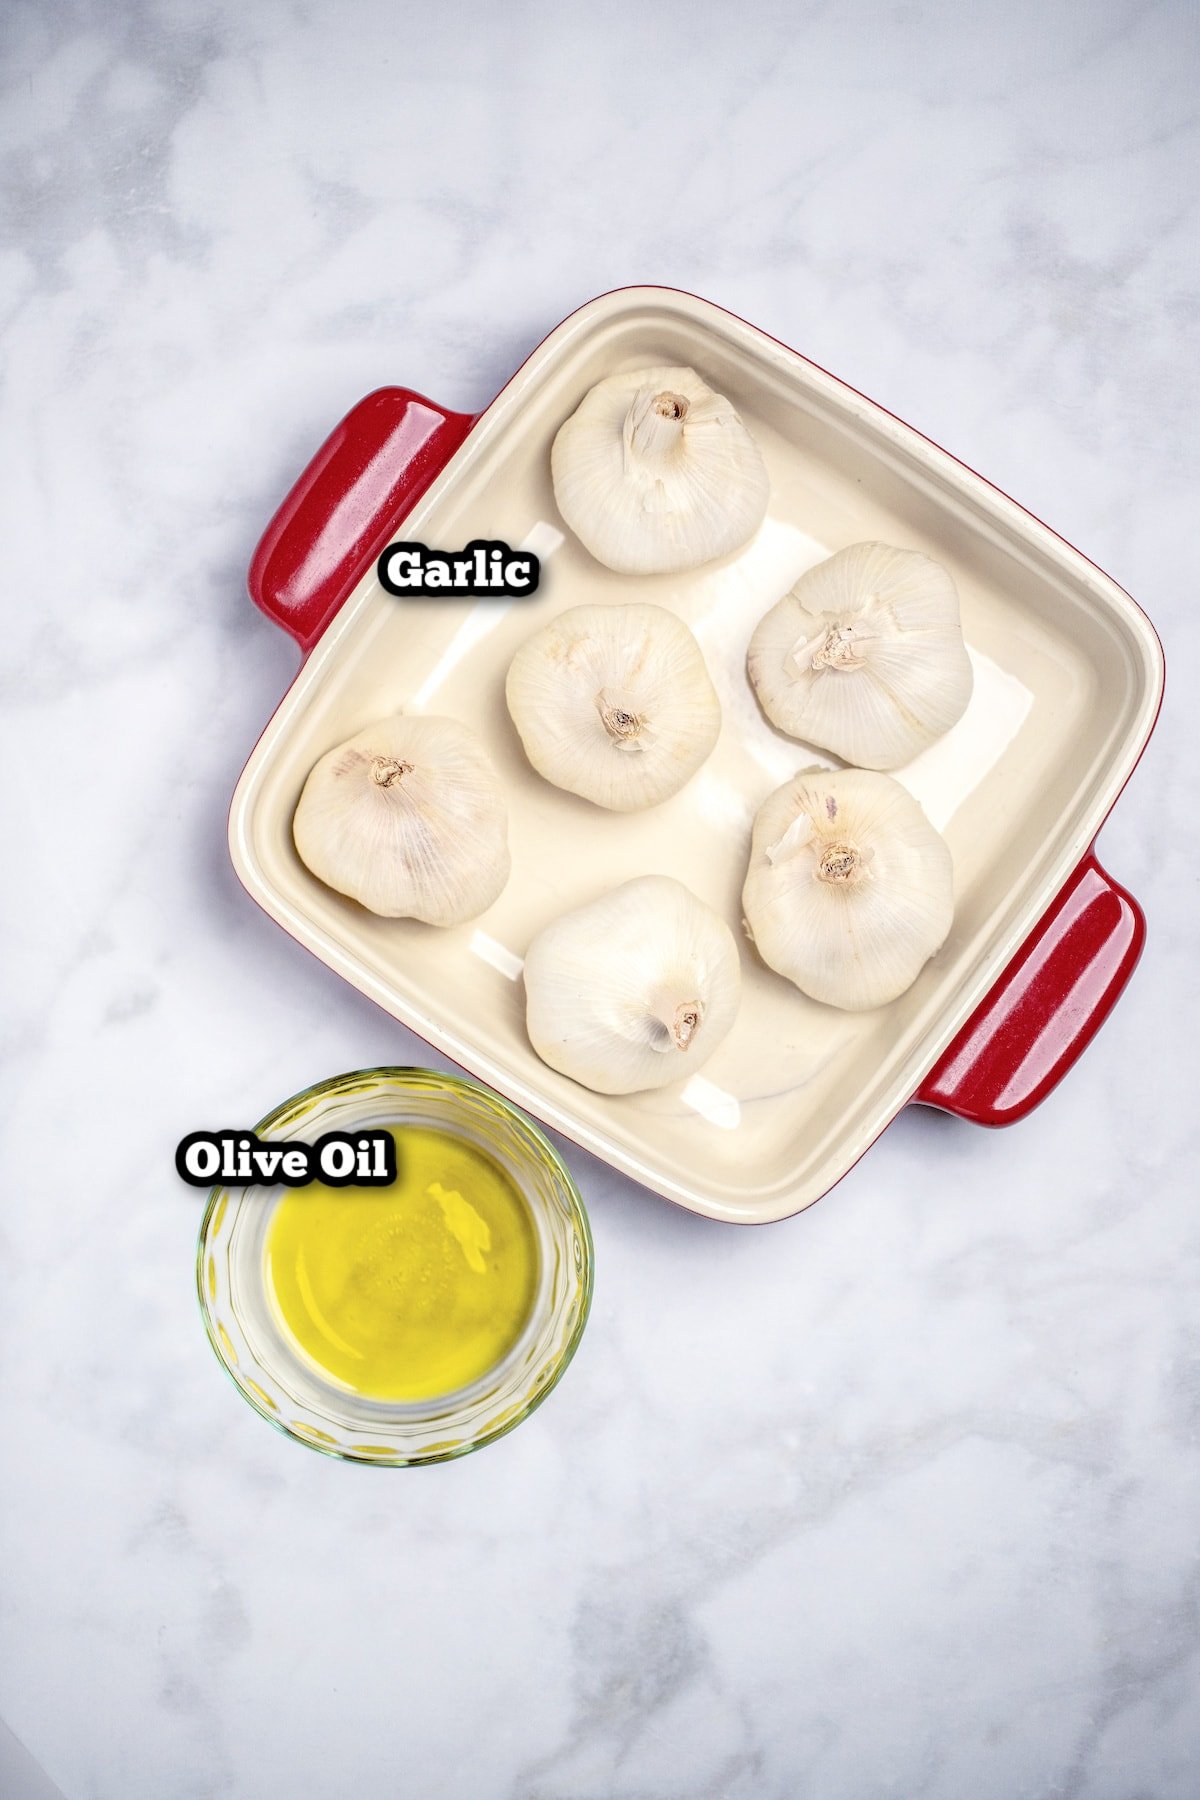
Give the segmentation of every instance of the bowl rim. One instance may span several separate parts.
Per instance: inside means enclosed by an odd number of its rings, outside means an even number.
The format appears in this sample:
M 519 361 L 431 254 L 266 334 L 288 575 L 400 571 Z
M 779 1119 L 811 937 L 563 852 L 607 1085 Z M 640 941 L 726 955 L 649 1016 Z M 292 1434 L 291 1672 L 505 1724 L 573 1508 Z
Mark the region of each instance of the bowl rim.
M 587 1211 L 578 1185 L 567 1164 L 541 1128 L 522 1108 L 483 1082 L 466 1075 L 411 1065 L 381 1065 L 347 1071 L 312 1084 L 274 1106 L 252 1129 L 259 1136 L 304 1103 L 336 1093 L 345 1086 L 380 1079 L 400 1088 L 413 1085 L 413 1077 L 429 1080 L 452 1092 L 477 1092 L 521 1124 L 562 1185 L 583 1247 L 583 1265 L 580 1271 L 581 1299 L 578 1316 L 548 1380 L 535 1390 L 514 1415 L 463 1444 L 425 1454 L 392 1456 L 357 1454 L 338 1445 L 322 1443 L 287 1422 L 278 1412 L 265 1405 L 238 1375 L 218 1339 L 217 1322 L 205 1291 L 205 1263 L 210 1222 L 218 1206 L 245 1185 L 217 1183 L 208 1193 L 198 1229 L 194 1272 L 197 1299 L 207 1339 L 220 1366 L 243 1401 L 286 1438 L 332 1460 L 376 1467 L 410 1468 L 457 1460 L 505 1436 L 528 1418 L 557 1386 L 576 1353 L 589 1318 L 594 1288 L 594 1243 Z

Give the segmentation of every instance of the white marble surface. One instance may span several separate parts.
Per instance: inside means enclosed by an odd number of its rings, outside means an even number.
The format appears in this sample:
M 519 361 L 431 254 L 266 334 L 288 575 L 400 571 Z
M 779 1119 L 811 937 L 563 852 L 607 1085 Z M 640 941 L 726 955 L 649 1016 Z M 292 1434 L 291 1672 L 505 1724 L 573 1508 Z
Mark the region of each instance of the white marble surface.
M 3 13 L 3 471 L 6 1017 L 0 1243 L 0 1714 L 69 1800 L 449 1799 L 1188 1800 L 1200 1790 L 1196 1004 L 1197 359 L 1196 12 L 1187 4 L 986 0 L 977 5 L 435 5 L 24 2 Z M 195 1316 L 191 1254 L 201 1201 L 172 1175 L 173 1144 L 200 1120 L 246 1121 L 316 1077 L 420 1050 L 257 913 L 230 872 L 224 810 L 241 761 L 293 672 L 294 651 L 244 600 L 244 565 L 280 490 L 344 407 L 376 383 L 399 380 L 464 409 L 482 404 L 552 323 L 584 297 L 633 279 L 702 292 L 794 344 L 957 452 L 1081 546 L 1143 602 L 1167 641 L 1170 697 L 1158 734 L 1101 839 L 1104 858 L 1147 904 L 1151 945 L 1126 999 L 1069 1081 L 1029 1122 L 997 1135 L 910 1110 L 826 1203 L 787 1225 L 743 1233 L 682 1215 L 571 1151 L 594 1222 L 599 1277 L 591 1329 L 565 1384 L 534 1420 L 480 1457 L 411 1475 L 333 1465 L 269 1432 L 223 1381 Z

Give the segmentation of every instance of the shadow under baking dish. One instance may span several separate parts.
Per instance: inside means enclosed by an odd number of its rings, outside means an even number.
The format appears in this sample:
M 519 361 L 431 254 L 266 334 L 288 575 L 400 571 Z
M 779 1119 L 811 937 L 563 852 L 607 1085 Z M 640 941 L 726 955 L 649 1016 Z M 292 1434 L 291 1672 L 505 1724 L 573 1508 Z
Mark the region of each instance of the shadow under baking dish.
M 351 1392 L 304 1356 L 280 1322 L 266 1282 L 264 1252 L 273 1214 L 285 1189 L 216 1187 L 211 1192 L 200 1229 L 196 1273 L 201 1310 L 212 1347 L 244 1399 L 281 1431 L 323 1453 L 346 1460 L 403 1466 L 448 1460 L 478 1448 L 520 1424 L 557 1384 L 575 1351 L 588 1317 L 592 1287 L 592 1243 L 582 1201 L 567 1168 L 536 1126 L 509 1103 L 467 1079 L 421 1069 L 383 1068 L 349 1074 L 318 1084 L 284 1103 L 255 1128 L 263 1140 L 311 1142 L 332 1129 L 349 1132 L 409 1124 L 433 1128 L 472 1144 L 501 1168 L 525 1203 L 537 1242 L 538 1274 L 531 1308 L 517 1340 L 500 1360 L 470 1385 L 428 1400 L 374 1399 Z

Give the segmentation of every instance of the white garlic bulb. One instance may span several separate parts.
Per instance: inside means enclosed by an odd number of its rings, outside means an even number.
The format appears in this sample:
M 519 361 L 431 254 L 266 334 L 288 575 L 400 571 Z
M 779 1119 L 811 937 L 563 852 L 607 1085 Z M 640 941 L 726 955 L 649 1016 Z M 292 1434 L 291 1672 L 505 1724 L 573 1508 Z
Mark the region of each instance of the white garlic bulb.
M 740 998 L 740 967 L 735 938 L 726 923 L 679 882 L 663 875 L 633 879 L 553 921 L 535 937 L 524 958 L 528 1035 L 536 1052 L 546 1064 L 599 1093 L 620 1094 L 661 1087 L 691 1075 L 707 1060 L 733 1024 Z
M 754 822 L 750 865 L 742 896 L 747 925 L 762 959 L 814 999 L 854 1012 L 886 1004 L 905 991 L 946 939 L 953 918 L 952 865 L 948 848 L 915 799 L 888 775 L 849 769 L 837 771 L 808 771 L 794 777 L 763 802 Z
M 609 376 L 593 387 L 556 435 L 550 459 L 555 496 L 563 518 L 597 560 L 621 573 L 656 573 L 690 569 L 740 548 L 762 524 L 769 498 L 769 480 L 758 448 L 729 401 L 713 392 L 690 367 L 657 367 Z
M 643 604 L 571 608 L 527 640 L 513 659 L 506 681 L 506 701 L 530 762 L 547 780 L 610 810 L 635 810 L 657 804 L 681 788 L 712 751 L 721 729 L 720 705 L 695 638 L 684 623 L 661 607 Z
M 863 542 L 840 551 L 807 572 L 761 620 L 750 641 L 747 667 L 765 714 L 781 730 L 860 766 L 881 769 L 900 767 L 953 725 L 965 711 L 974 681 L 960 626 L 958 596 L 953 580 L 942 566 L 918 552 Z
M 476 736 L 462 725 L 448 718 L 398 715 L 373 725 L 323 756 L 309 774 L 294 815 L 293 834 L 299 857 L 319 880 L 384 917 L 411 917 L 440 927 L 476 918 L 499 896 L 511 872 L 503 791 Z

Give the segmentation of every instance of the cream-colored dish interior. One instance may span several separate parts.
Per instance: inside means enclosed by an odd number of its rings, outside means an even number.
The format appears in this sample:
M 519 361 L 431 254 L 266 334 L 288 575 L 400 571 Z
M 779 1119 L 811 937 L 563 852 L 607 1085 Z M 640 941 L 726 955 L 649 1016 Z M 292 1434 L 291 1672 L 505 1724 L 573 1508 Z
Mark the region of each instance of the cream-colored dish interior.
M 368 572 L 301 672 L 246 766 L 230 817 L 234 861 L 251 894 L 298 939 L 467 1069 L 659 1192 L 715 1218 L 757 1222 L 789 1215 L 830 1188 L 904 1102 L 1007 962 L 1092 839 L 1152 727 L 1161 681 L 1158 643 L 1141 613 L 1111 582 L 978 478 L 789 351 L 705 303 L 655 290 L 628 290 L 587 305 L 548 338 L 500 396 L 397 536 L 454 551 L 474 537 L 529 544 L 542 558 L 541 591 L 528 602 L 393 600 Z M 908 993 L 885 1009 L 853 1016 L 814 1003 L 761 965 L 741 935 L 740 896 L 754 810 L 793 771 L 832 759 L 778 735 L 762 718 L 744 672 L 745 647 L 755 622 L 807 566 L 863 538 L 919 549 L 942 561 L 956 578 L 976 680 L 969 711 L 947 736 L 898 774 L 947 838 L 955 864 L 956 919 L 948 941 Z M 523 1033 L 522 956 L 533 934 L 557 914 L 628 878 L 653 871 L 676 876 L 729 920 L 743 944 L 743 1005 L 733 1030 L 701 1072 L 679 1087 L 616 1099 L 596 1095 L 544 1067 Z M 508 793 L 513 874 L 503 895 L 479 920 L 448 931 L 375 917 L 321 886 L 298 861 L 290 830 L 295 803 L 314 760 L 373 719 L 400 708 L 452 715 L 480 733 Z M 555 431 L 594 381 L 623 367 L 686 362 L 734 402 L 757 439 L 772 477 L 772 503 L 763 529 L 742 553 L 683 576 L 622 577 L 597 564 L 565 529 L 553 503 L 548 454 Z M 709 762 L 678 796 L 640 815 L 609 814 L 542 781 L 526 762 L 503 700 L 506 667 L 524 636 L 569 605 L 641 599 L 673 609 L 697 634 L 723 705 L 723 733 Z

